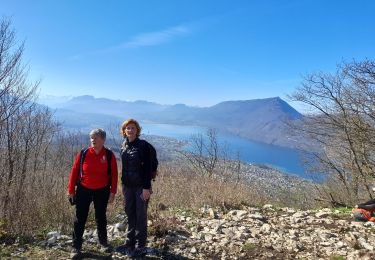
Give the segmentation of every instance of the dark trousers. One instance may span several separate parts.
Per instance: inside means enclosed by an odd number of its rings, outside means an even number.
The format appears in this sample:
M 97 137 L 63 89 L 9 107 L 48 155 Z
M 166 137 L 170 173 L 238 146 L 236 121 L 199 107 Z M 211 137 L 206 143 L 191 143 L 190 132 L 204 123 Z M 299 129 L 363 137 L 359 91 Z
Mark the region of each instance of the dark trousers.
M 78 184 L 76 194 L 76 217 L 74 222 L 73 243 L 73 247 L 81 250 L 82 244 L 82 238 L 91 202 L 93 201 L 95 210 L 95 216 L 97 227 L 97 231 L 100 244 L 107 244 L 107 223 L 106 212 L 108 201 L 110 189 L 107 187 L 100 189 L 94 190 L 86 188 Z
M 147 213 L 148 201 L 144 201 L 142 197 L 143 189 L 142 187 L 129 187 L 123 186 L 123 190 L 125 202 L 125 211 L 128 218 L 128 222 L 127 245 L 134 248 L 137 243 L 138 248 L 146 246 L 147 234 Z

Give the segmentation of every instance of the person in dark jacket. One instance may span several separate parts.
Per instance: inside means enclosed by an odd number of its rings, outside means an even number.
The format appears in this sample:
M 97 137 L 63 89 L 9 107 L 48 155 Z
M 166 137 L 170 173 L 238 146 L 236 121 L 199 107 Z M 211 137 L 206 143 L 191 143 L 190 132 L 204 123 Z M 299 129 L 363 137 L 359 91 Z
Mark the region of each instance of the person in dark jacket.
M 147 212 L 148 204 L 151 194 L 151 157 L 150 150 L 147 144 L 144 140 L 139 139 L 141 132 L 141 128 L 138 122 L 133 119 L 128 119 L 121 125 L 121 133 L 125 139 L 121 149 L 122 173 L 121 181 L 122 180 L 125 209 L 128 220 L 128 227 L 127 240 L 125 244 L 126 252 L 128 255 L 135 256 L 141 256 L 146 254 L 147 233 Z

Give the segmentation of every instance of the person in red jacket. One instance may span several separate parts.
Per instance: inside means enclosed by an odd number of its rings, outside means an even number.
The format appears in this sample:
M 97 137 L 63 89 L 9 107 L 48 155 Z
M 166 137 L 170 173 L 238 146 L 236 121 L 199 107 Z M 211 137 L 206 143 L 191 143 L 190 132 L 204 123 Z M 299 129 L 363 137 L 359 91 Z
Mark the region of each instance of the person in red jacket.
M 72 257 L 78 256 L 81 252 L 82 242 L 82 238 L 91 202 L 93 202 L 95 210 L 95 216 L 97 227 L 98 238 L 103 251 L 108 252 L 111 250 L 107 240 L 107 221 L 106 214 L 107 204 L 113 202 L 117 190 L 118 174 L 116 158 L 114 154 L 104 146 L 106 138 L 106 132 L 102 129 L 95 129 L 90 132 L 91 147 L 83 150 L 77 155 L 71 172 L 68 187 L 68 196 L 70 201 L 74 201 L 76 208 L 76 217 L 74 223 L 73 242 Z M 80 155 L 84 155 L 82 159 Z M 109 162 L 108 157 L 111 157 Z

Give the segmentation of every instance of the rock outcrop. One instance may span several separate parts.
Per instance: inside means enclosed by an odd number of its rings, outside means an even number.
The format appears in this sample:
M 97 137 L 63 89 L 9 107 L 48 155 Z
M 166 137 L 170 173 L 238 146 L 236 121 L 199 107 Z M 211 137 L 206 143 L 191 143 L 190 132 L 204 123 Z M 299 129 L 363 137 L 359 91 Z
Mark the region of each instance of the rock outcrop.
M 374 249 L 375 245 L 375 237 L 373 233 L 375 224 L 370 222 L 354 222 L 349 214 L 335 210 L 327 209 L 302 211 L 290 208 L 276 208 L 271 205 L 265 205 L 261 208 L 249 207 L 225 212 L 209 207 L 204 207 L 197 212 L 178 210 L 163 211 L 158 219 L 149 221 L 150 234 L 149 239 L 149 254 L 151 259 L 375 259 Z M 70 237 L 56 232 L 49 232 L 45 240 L 38 245 L 48 250 L 59 250 L 68 257 L 67 249 L 71 243 Z M 126 234 L 124 221 L 108 226 L 108 233 L 110 241 L 114 246 L 122 244 Z M 88 245 L 96 245 L 96 230 L 87 230 L 84 235 L 85 241 L 83 250 L 90 250 Z M 111 259 L 127 259 L 127 256 L 114 252 Z M 25 249 L 12 253 L 12 256 L 25 256 Z M 122 214 L 119 218 L 125 218 Z

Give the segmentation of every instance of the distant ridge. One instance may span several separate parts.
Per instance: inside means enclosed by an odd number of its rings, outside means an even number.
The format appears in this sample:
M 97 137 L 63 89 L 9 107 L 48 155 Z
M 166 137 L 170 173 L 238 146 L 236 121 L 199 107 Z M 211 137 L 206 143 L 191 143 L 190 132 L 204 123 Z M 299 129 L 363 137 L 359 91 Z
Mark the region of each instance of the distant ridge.
M 295 147 L 295 141 L 288 135 L 288 131 L 285 123 L 287 121 L 301 119 L 303 116 L 286 102 L 279 97 L 275 97 L 262 99 L 227 101 L 222 102 L 210 107 L 192 107 L 184 104 L 164 105 L 146 101 L 135 101 L 133 102 L 103 98 L 97 98 L 87 95 L 72 98 L 55 106 L 56 110 L 56 117 L 61 120 L 70 127 L 84 127 L 90 125 L 110 123 L 116 121 L 120 122 L 125 119 L 131 117 L 138 119 L 145 122 L 185 125 L 191 125 L 216 128 L 253 140 L 265 143 L 289 147 Z

